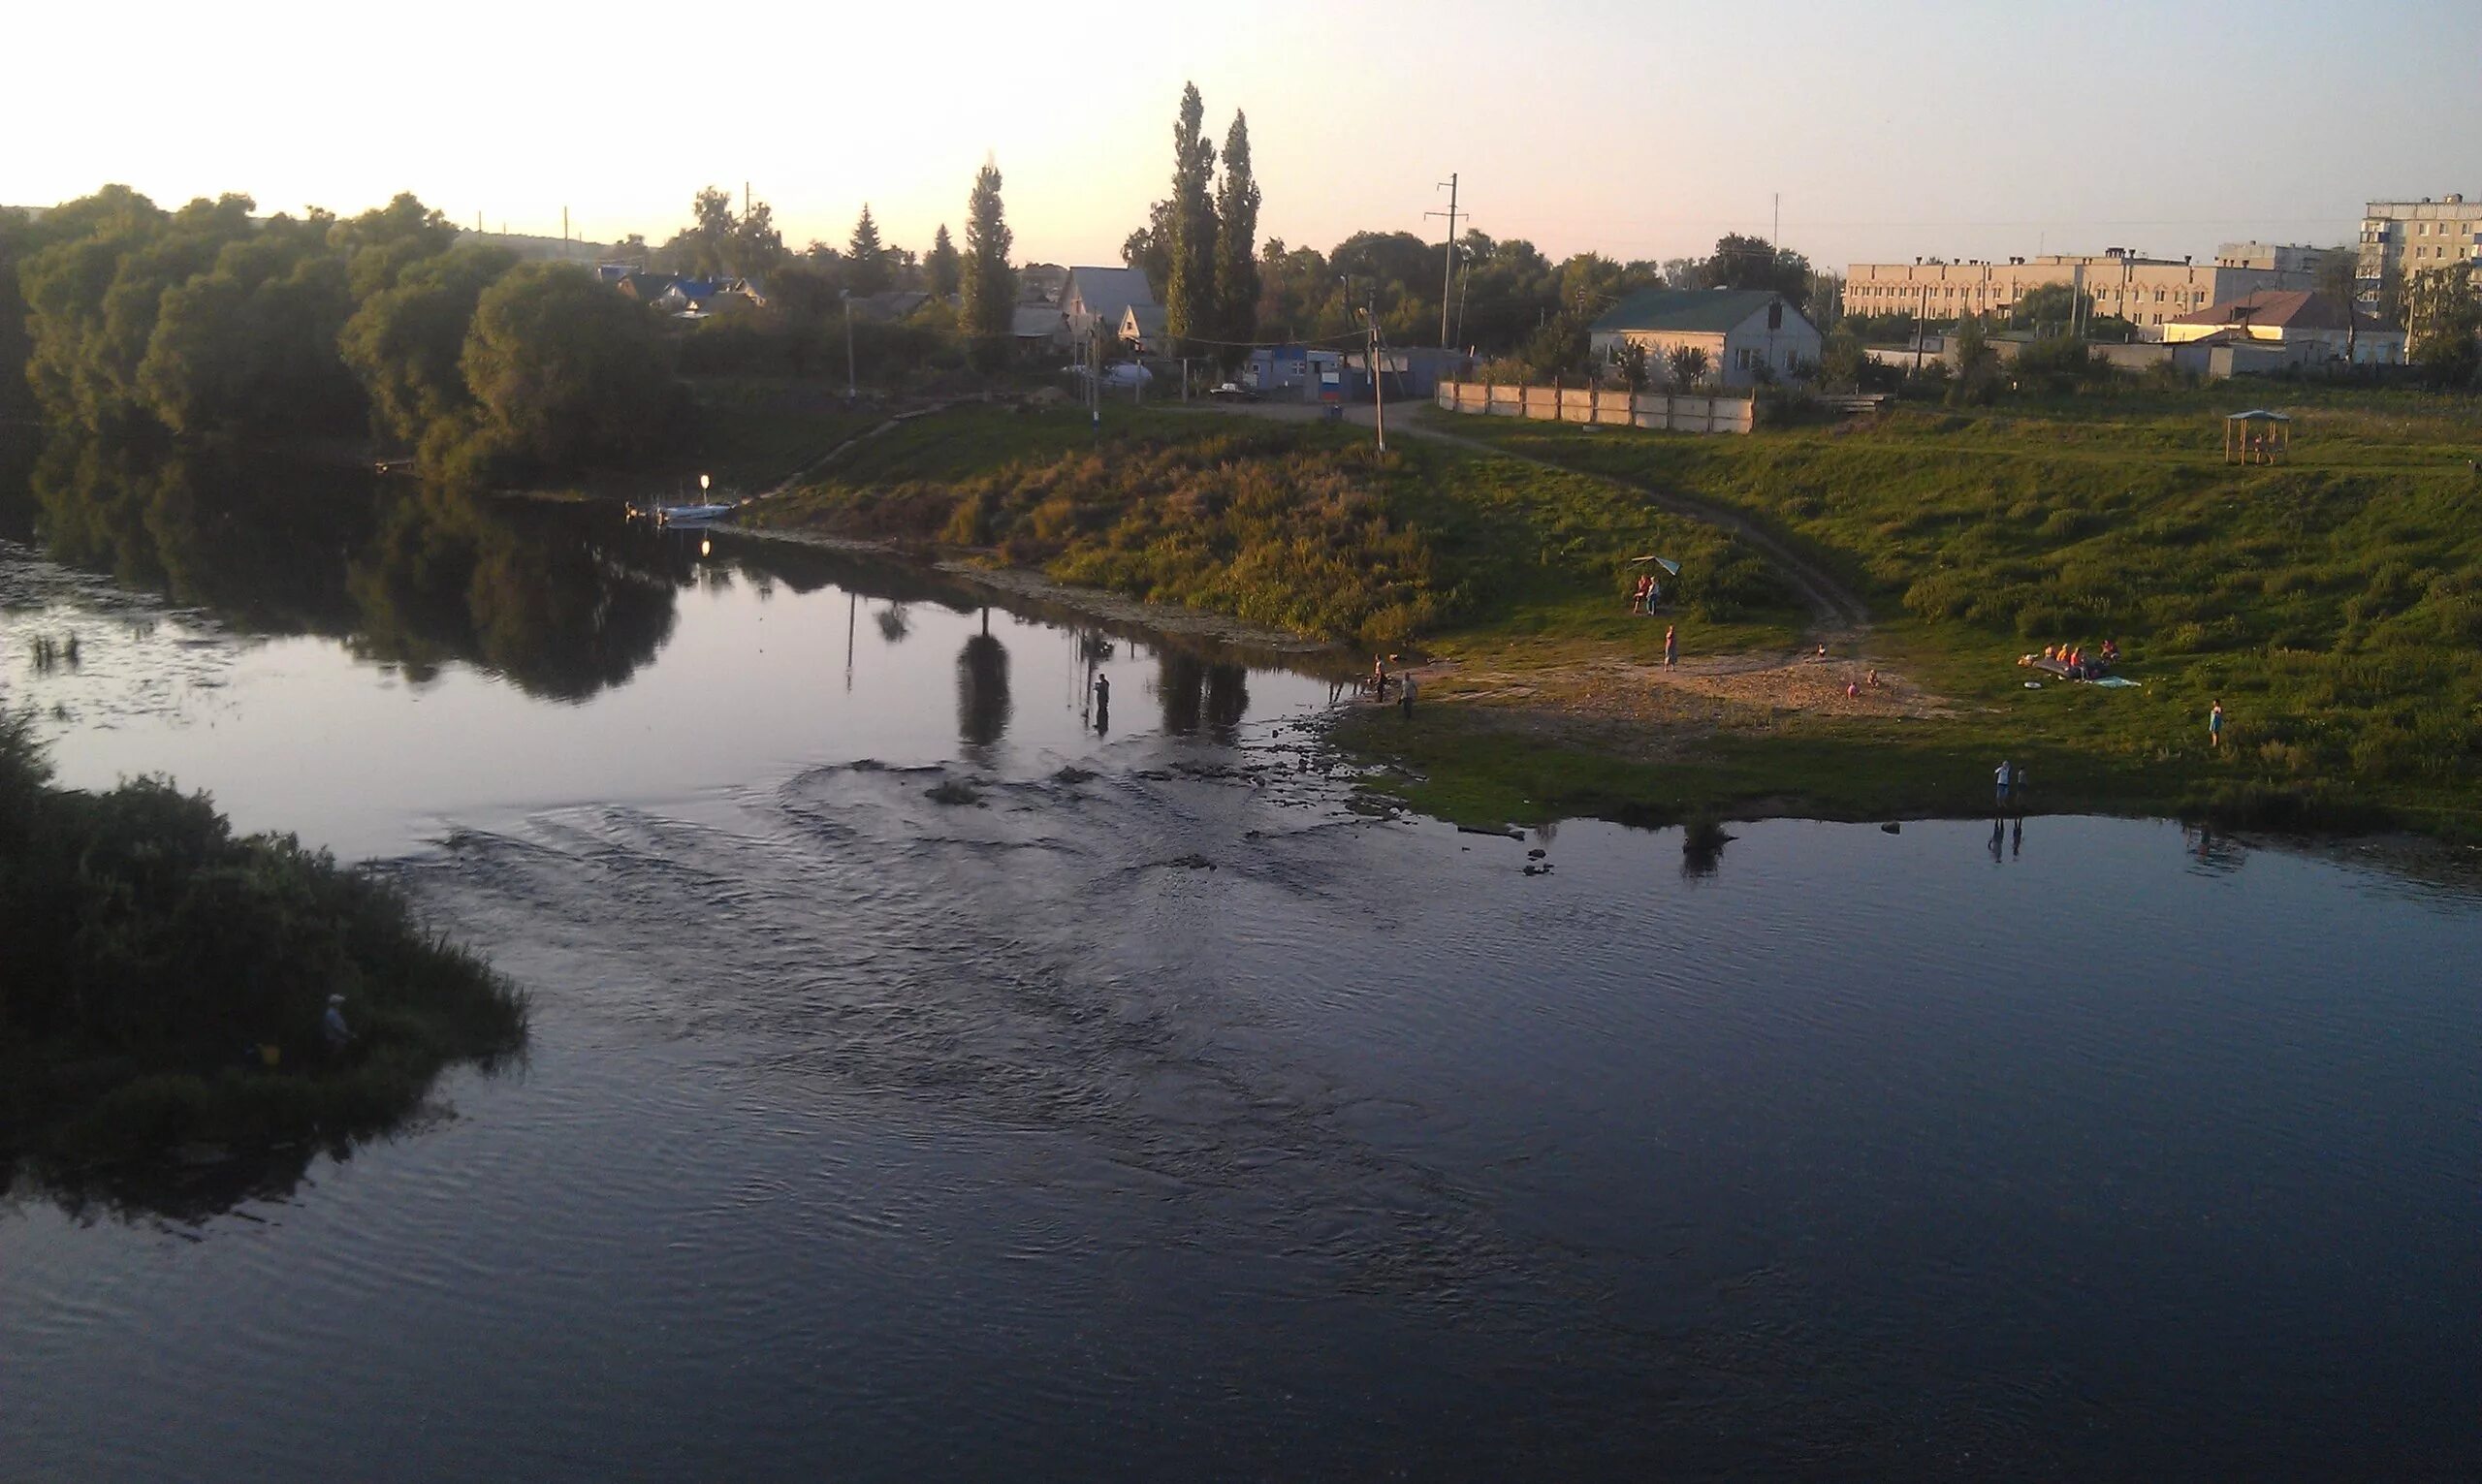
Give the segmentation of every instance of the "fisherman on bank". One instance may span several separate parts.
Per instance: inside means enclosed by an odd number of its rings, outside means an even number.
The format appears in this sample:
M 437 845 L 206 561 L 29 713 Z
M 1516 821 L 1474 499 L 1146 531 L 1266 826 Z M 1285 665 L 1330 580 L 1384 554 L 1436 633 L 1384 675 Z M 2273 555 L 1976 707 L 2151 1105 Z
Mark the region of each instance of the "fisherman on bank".
M 328 1052 L 332 1055 L 340 1055 L 354 1039 L 341 1011 L 344 1000 L 342 994 L 332 994 L 328 998 L 322 1022 L 322 1036 Z

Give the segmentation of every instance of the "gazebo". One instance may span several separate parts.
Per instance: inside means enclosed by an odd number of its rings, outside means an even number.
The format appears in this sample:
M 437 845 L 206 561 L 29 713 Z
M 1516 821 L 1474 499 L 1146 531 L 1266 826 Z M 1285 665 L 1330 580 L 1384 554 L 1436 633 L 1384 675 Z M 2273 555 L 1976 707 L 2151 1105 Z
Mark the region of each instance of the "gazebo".
M 2227 415 L 2224 458 L 2227 463 L 2277 463 L 2288 453 L 2290 417 L 2271 410 L 2253 409 Z

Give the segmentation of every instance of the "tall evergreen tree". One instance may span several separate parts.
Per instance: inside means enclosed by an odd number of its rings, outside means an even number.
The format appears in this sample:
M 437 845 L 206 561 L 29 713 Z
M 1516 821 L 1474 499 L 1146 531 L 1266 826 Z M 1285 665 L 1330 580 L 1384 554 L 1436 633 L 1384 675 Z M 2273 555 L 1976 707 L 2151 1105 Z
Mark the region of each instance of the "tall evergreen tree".
M 1167 333 L 1177 350 L 1186 353 L 1192 339 L 1216 338 L 1217 315 L 1214 257 L 1216 234 L 1215 206 L 1210 193 L 1215 150 L 1202 135 L 1202 100 L 1193 82 L 1186 85 L 1175 129 L 1175 171 L 1172 181 L 1168 265 L 1165 303 Z
M 887 254 L 869 205 L 866 202 L 849 237 L 846 258 L 848 287 L 856 296 L 884 292 L 890 285 Z
M 963 324 L 975 363 L 989 369 L 1004 364 L 1010 352 L 1016 293 L 1015 275 L 1008 260 L 1013 237 L 1004 221 L 1001 174 L 994 162 L 986 160 L 970 196 L 962 283 Z
M 960 256 L 943 223 L 938 228 L 933 244 L 924 260 L 929 291 L 942 300 L 959 293 L 962 273 Z
M 1253 175 L 1246 116 L 1238 110 L 1225 140 L 1224 172 L 1216 202 L 1218 228 L 1215 280 L 1219 339 L 1244 343 L 1255 338 L 1260 284 L 1257 259 L 1256 227 L 1261 197 Z M 1237 347 L 1226 347 L 1224 360 L 1228 363 L 1238 360 Z

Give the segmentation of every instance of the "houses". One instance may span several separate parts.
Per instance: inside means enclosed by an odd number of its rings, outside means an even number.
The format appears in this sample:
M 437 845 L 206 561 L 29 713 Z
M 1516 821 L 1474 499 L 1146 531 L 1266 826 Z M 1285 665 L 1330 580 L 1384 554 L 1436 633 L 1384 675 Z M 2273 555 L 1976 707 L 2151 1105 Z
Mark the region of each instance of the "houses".
M 1036 302 L 1016 304 L 1013 309 L 1011 332 L 1014 350 L 1021 359 L 1046 357 L 1057 345 L 1066 332 L 1062 313 L 1056 305 Z
M 1803 375 L 1819 362 L 1821 332 L 1791 303 L 1774 291 L 1723 289 L 1697 291 L 1651 289 L 1628 296 L 1589 326 L 1589 347 L 1598 363 L 1607 363 L 1624 344 L 1644 347 L 1650 365 L 1661 367 L 1675 351 L 1692 348 L 1702 351 L 1710 373 L 1723 388 L 1746 387 Z
M 1118 330 L 1119 338 L 1139 356 L 1161 356 L 1169 353 L 1165 309 L 1161 304 L 1131 302 L 1125 308 Z
M 1160 310 L 1142 270 L 1128 268 L 1073 267 L 1068 270 L 1060 300 L 1066 343 L 1073 349 L 1084 349 L 1100 325 L 1102 334 L 1116 334 L 1127 322 L 1129 308 L 1137 304 Z
M 2163 341 L 2176 345 L 2215 339 L 2224 343 L 2248 342 L 2284 348 L 2286 364 L 2313 364 L 2347 359 L 2362 364 L 2396 364 L 2404 361 L 2405 332 L 2385 326 L 2326 296 L 2306 291 L 2262 291 L 2167 321 L 2162 328 Z

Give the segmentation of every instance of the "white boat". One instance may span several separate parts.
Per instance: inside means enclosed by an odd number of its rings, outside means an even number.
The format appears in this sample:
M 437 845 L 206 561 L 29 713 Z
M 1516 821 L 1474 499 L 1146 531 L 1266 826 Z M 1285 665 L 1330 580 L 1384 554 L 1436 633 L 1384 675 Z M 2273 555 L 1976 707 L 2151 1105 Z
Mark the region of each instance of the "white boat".
M 701 504 L 657 506 L 654 513 L 657 523 L 666 525 L 710 523 L 730 515 L 737 506 L 730 503 L 703 503 Z

